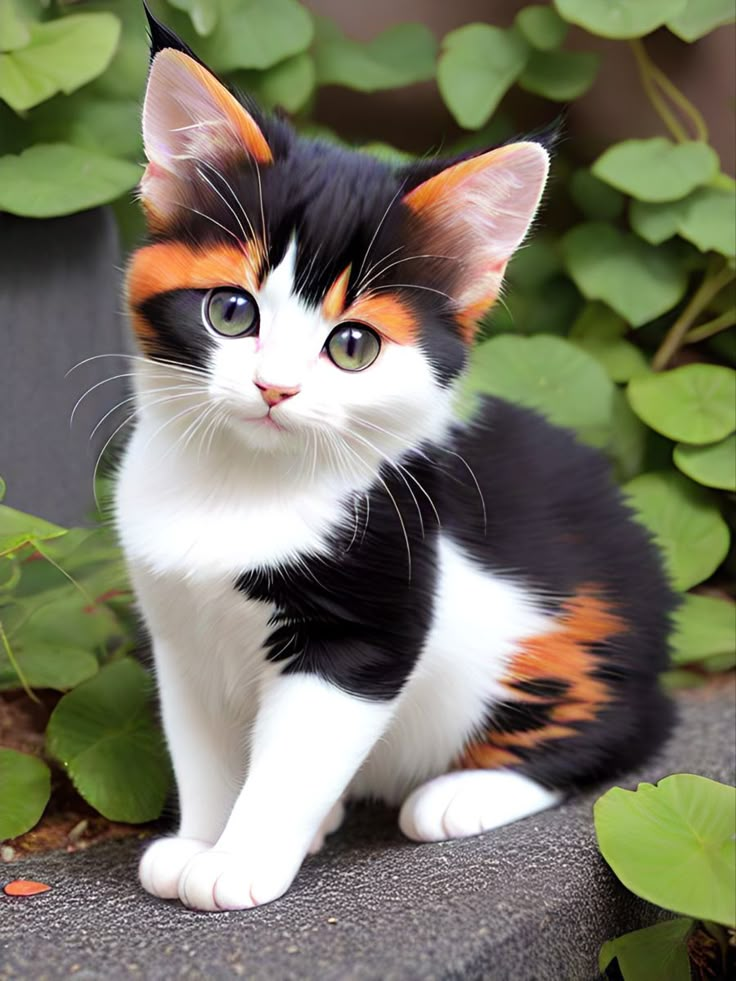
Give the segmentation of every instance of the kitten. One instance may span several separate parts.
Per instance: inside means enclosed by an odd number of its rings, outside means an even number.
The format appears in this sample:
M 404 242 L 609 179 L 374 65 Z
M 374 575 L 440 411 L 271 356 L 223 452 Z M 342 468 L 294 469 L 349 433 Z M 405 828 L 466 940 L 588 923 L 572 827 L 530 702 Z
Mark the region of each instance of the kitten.
M 630 517 L 600 455 L 527 409 L 485 398 L 469 423 L 458 423 L 452 408 L 478 318 L 498 297 L 506 264 L 527 233 L 546 183 L 549 153 L 540 142 L 521 142 L 450 161 L 426 160 L 402 168 L 295 134 L 289 125 L 238 101 L 172 33 L 153 22 L 152 62 L 142 119 L 148 165 L 140 187 L 151 238 L 132 258 L 126 283 L 133 328 L 142 357 L 136 363 L 137 428 L 125 452 L 117 493 L 117 520 L 139 604 L 152 639 L 165 730 L 177 779 L 181 818 L 178 834 L 150 845 L 140 864 L 140 880 L 147 891 L 200 910 L 239 909 L 272 901 L 287 891 L 305 856 L 339 826 L 347 798 L 377 798 L 400 806 L 399 827 L 416 842 L 474 835 L 554 806 L 569 788 L 628 767 L 657 746 L 667 731 L 669 712 L 656 680 L 666 661 L 671 594 L 648 536 Z

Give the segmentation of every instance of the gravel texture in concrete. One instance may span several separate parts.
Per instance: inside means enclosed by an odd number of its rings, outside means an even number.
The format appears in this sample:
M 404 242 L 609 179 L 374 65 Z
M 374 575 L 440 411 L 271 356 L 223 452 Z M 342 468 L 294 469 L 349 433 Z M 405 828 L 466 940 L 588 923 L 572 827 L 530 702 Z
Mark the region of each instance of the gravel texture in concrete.
M 551 811 L 473 839 L 417 846 L 400 837 L 392 812 L 359 806 L 321 853 L 307 861 L 290 892 L 283 899 L 253 911 L 202 915 L 145 895 L 136 884 L 135 865 L 142 843 L 129 840 L 70 855 L 56 853 L 0 866 L 0 884 L 18 876 L 50 883 L 52 891 L 29 899 L 0 897 L 0 979 L 207 979 L 244 978 L 256 981 L 367 981 L 491 979 L 495 981 L 589 981 L 597 976 L 597 952 L 604 939 L 655 922 L 659 913 L 621 888 L 597 851 L 590 810 L 600 790 L 580 796 Z M 736 706 L 732 686 L 680 696 L 680 725 L 666 749 L 640 771 L 615 781 L 631 789 L 641 780 L 655 781 L 672 772 L 691 772 L 733 783 L 736 769 Z

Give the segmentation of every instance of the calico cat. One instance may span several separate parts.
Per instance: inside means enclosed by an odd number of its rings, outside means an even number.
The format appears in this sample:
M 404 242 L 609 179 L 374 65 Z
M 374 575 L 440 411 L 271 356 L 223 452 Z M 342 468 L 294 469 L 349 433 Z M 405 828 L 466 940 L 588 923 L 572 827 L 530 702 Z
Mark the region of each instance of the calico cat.
M 140 880 L 149 892 L 201 910 L 240 909 L 272 901 L 287 891 L 305 856 L 340 824 L 346 799 L 377 798 L 400 806 L 399 827 L 416 842 L 474 835 L 553 806 L 569 788 L 628 767 L 656 747 L 667 731 L 669 710 L 656 681 L 665 663 L 672 597 L 651 542 L 623 503 L 602 456 L 536 414 L 497 399 L 483 399 L 470 423 L 459 423 L 453 410 L 478 318 L 498 297 L 506 264 L 527 233 L 546 183 L 549 154 L 541 142 L 525 141 L 458 158 L 392 166 L 354 151 L 297 136 L 289 124 L 234 97 L 180 40 L 152 20 L 152 62 L 142 118 L 147 165 L 140 191 L 151 235 L 128 269 L 127 295 L 140 357 L 136 359 L 137 428 L 125 452 L 117 490 L 117 522 L 137 598 L 152 640 L 164 725 L 175 769 L 181 815 L 178 834 L 151 844 L 140 861 Z

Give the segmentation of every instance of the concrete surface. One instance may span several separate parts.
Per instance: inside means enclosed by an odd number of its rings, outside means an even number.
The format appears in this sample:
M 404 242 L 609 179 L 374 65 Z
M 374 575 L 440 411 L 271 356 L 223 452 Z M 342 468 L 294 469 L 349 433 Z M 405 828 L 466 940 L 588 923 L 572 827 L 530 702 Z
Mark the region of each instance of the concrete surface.
M 625 892 L 597 853 L 590 808 L 599 791 L 583 795 L 550 812 L 469 840 L 417 846 L 399 836 L 392 813 L 371 807 L 355 808 L 343 830 L 331 838 L 322 853 L 308 860 L 288 895 L 275 903 L 250 912 L 199 914 L 143 894 L 134 876 L 140 841 L 107 844 L 73 855 L 53 854 L 0 866 L 0 883 L 21 876 L 51 883 L 53 891 L 27 900 L 0 896 L 0 980 L 12 979 L 220 979 L 241 977 L 255 981 L 397 981 L 411 978 L 423 981 L 587 981 L 596 977 L 597 952 L 604 939 L 654 922 L 658 911 Z M 672 772 L 692 772 L 733 783 L 736 769 L 736 708 L 733 685 L 680 696 L 681 723 L 665 751 L 640 771 L 615 782 L 633 788 L 639 780 L 656 780 Z

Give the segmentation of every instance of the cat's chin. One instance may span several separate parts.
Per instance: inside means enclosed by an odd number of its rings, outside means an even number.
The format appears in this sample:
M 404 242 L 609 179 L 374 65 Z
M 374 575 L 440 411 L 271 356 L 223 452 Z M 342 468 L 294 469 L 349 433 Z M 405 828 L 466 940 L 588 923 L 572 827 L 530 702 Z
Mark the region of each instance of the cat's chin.
M 234 418 L 230 420 L 229 429 L 240 445 L 255 451 L 292 454 L 303 450 L 304 439 L 297 431 L 273 420 L 270 416 L 259 418 Z

